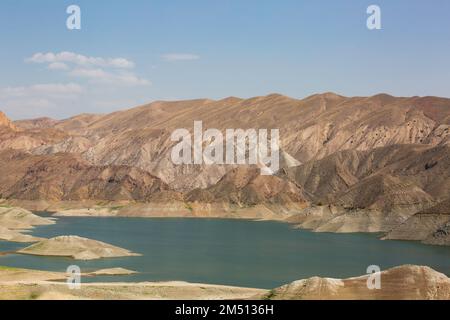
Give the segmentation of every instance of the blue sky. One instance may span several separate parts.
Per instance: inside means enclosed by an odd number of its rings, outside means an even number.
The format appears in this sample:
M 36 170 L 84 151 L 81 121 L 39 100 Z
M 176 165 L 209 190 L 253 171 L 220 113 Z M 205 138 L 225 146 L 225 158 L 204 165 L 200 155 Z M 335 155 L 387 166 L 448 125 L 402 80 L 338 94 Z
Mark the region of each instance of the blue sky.
M 251 97 L 275 92 L 298 98 L 321 92 L 333 91 L 345 95 L 369 95 L 384 92 L 399 96 L 430 95 L 450 97 L 450 1 L 446 0 L 343 0 L 339 1 L 261 0 L 139 0 L 125 1 L 1 0 L 0 5 L 0 109 L 13 119 L 47 116 L 62 118 L 83 112 L 102 113 L 127 108 L 156 100 L 172 100 L 196 98 Z M 66 8 L 72 4 L 80 5 L 82 13 L 82 30 L 70 31 L 66 28 Z M 382 15 L 382 30 L 369 31 L 366 26 L 366 8 L 372 4 L 380 5 Z M 59 55 L 63 51 L 71 54 Z

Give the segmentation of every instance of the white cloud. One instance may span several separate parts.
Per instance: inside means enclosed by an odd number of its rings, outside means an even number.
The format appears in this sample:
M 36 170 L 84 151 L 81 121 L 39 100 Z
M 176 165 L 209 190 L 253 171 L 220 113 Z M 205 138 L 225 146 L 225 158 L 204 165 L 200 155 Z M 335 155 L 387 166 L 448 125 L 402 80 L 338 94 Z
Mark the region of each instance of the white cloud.
M 124 58 L 114 58 L 92 57 L 87 56 L 71 52 L 64 51 L 66 52 L 54 53 L 50 52 L 46 53 L 36 53 L 31 57 L 26 59 L 25 61 L 31 63 L 38 63 L 42 64 L 45 63 L 49 64 L 58 63 L 71 63 L 79 66 L 92 67 L 109 67 L 126 69 L 129 68 L 134 68 L 135 64 L 131 61 Z
M 152 85 L 150 81 L 137 75 L 134 71 L 135 63 L 124 58 L 113 58 L 91 57 L 71 52 L 54 53 L 37 53 L 24 61 L 45 65 L 49 73 L 59 71 L 59 76 L 66 78 L 59 83 L 45 83 L 23 86 L 0 87 L 0 107 L 15 118 L 26 118 L 51 114 L 72 115 L 75 109 L 85 110 L 92 109 L 96 110 L 95 101 L 107 97 L 108 99 L 119 100 L 126 96 L 133 96 L 138 92 L 145 90 L 146 86 Z M 120 85 L 121 90 L 117 90 Z M 127 88 L 122 90 L 122 86 Z
M 147 86 L 152 84 L 149 80 L 139 77 L 129 70 L 135 67 L 135 63 L 124 58 L 112 58 L 90 57 L 71 52 L 66 52 L 54 53 L 50 52 L 48 53 L 37 53 L 25 60 L 30 63 L 48 64 L 49 70 L 55 70 L 66 71 L 69 76 L 88 79 L 90 83 L 133 86 Z
M 183 53 L 169 53 L 167 54 L 162 55 L 162 59 L 166 61 L 172 62 L 177 61 L 182 61 L 197 60 L 201 57 L 195 54 Z
M 68 70 L 69 68 L 70 67 L 66 64 L 61 62 L 53 62 L 48 65 L 48 68 L 51 70 Z

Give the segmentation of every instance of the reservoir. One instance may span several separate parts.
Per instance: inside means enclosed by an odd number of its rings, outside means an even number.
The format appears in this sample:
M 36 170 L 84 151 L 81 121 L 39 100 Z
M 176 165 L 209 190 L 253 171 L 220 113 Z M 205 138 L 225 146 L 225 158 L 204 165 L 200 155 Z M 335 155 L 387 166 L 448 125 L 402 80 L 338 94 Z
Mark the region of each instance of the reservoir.
M 305 230 L 298 230 L 288 224 L 269 221 L 260 222 L 243 220 L 157 218 L 115 218 L 59 217 L 54 225 L 36 227 L 30 234 L 47 238 L 64 235 L 75 235 L 101 241 L 121 247 L 143 255 L 139 257 L 131 257 L 85 261 L 62 258 L 29 256 L 14 254 L 0 255 L 0 266 L 4 266 L 64 272 L 71 265 L 78 265 L 84 273 L 100 269 L 121 267 L 139 272 L 138 274 L 123 276 L 100 276 L 93 278 L 82 278 L 82 282 L 107 282 L 180 281 L 262 288 L 273 288 L 297 280 L 317 276 L 337 278 L 351 277 L 365 274 L 368 266 L 377 264 L 382 270 L 405 264 L 412 264 L 429 266 L 440 272 L 450 275 L 450 247 L 430 246 L 408 241 L 379 241 L 380 235 L 370 234 L 349 234 L 315 233 Z M 30 244 L 14 243 L 0 241 L 0 252 L 14 251 Z

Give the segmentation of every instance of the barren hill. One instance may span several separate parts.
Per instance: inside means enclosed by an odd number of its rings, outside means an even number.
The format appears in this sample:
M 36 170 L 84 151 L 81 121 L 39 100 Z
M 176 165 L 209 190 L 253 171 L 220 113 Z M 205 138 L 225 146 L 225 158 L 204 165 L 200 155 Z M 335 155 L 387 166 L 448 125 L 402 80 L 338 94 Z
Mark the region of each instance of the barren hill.
M 290 284 L 275 289 L 262 297 L 274 300 L 334 300 L 332 299 L 342 300 L 446 300 L 450 299 L 450 280 L 447 276 L 427 267 L 406 265 L 381 272 L 380 276 L 381 282 L 381 289 L 377 290 L 369 290 L 367 284 L 367 276 L 344 279 L 319 278 L 319 277 L 296 281 Z
M 137 256 L 140 254 L 133 253 L 127 250 L 102 242 L 76 236 L 62 236 L 49 239 L 45 239 L 18 251 L 18 253 L 30 255 L 51 256 L 71 257 L 78 260 L 91 260 L 103 258 L 108 258 L 130 256 Z

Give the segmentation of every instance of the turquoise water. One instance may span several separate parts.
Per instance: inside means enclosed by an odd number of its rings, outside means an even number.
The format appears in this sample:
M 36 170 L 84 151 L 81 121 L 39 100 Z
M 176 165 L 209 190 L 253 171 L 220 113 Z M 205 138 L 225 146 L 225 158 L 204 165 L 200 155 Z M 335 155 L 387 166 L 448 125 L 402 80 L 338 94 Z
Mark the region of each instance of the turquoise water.
M 393 241 L 379 241 L 376 235 L 362 234 L 348 234 L 314 233 L 309 231 L 293 229 L 291 225 L 275 222 L 259 222 L 239 220 L 191 219 L 96 218 L 63 217 L 58 219 L 55 225 L 37 227 L 31 234 L 47 238 L 62 235 L 76 235 L 102 241 L 125 248 L 144 255 L 140 257 L 131 257 L 99 260 L 86 262 L 63 258 L 40 257 L 12 254 L 0 257 L 0 265 L 45 270 L 60 271 L 64 272 L 69 265 L 78 264 L 84 273 L 102 268 L 121 267 L 141 272 L 137 275 L 113 277 L 84 278 L 83 281 L 155 281 L 178 280 L 193 282 L 265 288 L 272 288 L 296 280 L 314 276 L 323 276 L 341 278 L 365 274 L 367 267 L 374 264 L 379 266 L 383 269 L 404 264 L 427 265 L 450 276 L 450 247 L 427 246 L 415 242 Z M 28 245 L 4 242 L 0 242 L 0 252 L 17 250 Z

